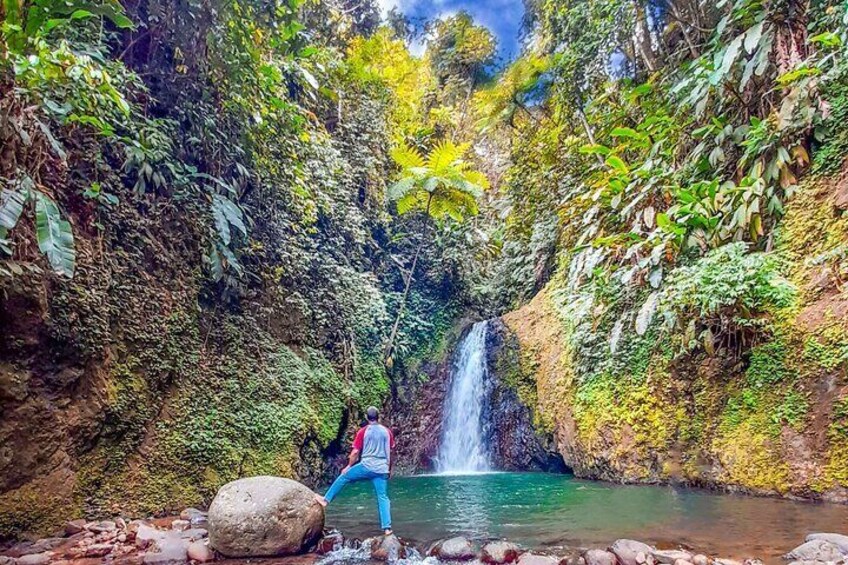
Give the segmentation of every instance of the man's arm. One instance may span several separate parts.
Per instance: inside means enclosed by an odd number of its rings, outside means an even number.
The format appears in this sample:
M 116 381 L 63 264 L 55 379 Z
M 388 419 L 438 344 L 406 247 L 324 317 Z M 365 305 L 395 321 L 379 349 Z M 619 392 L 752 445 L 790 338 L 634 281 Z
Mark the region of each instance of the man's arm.
M 360 454 L 360 450 L 355 447 L 351 450 L 348 461 L 348 465 L 342 470 L 342 474 L 344 474 L 354 465 L 358 462 Z
M 391 478 L 393 474 L 393 468 L 395 460 L 394 454 L 393 454 L 396 444 L 393 432 L 387 428 L 389 435 L 389 478 Z
M 344 474 L 354 465 L 359 461 L 359 457 L 362 450 L 364 441 L 365 427 L 361 427 L 356 434 L 349 457 L 347 466 L 342 470 L 342 474 Z

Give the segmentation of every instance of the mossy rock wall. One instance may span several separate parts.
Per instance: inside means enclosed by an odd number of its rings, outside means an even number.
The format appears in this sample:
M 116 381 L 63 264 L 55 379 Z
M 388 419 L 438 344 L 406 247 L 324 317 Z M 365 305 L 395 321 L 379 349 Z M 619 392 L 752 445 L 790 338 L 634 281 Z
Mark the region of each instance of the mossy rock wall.
M 100 241 L 82 239 L 78 275 L 70 282 L 36 274 L 7 286 L 0 304 L 0 400 L 2 404 L 0 470 L 0 538 L 24 532 L 44 532 L 66 520 L 80 516 L 147 515 L 208 503 L 220 485 L 241 476 L 270 473 L 315 483 L 323 471 L 323 457 L 333 451 L 332 444 L 346 432 L 348 410 L 364 402 L 380 403 L 389 395 L 385 371 L 367 371 L 368 364 L 360 361 L 349 375 L 321 351 L 292 341 L 268 320 L 293 316 L 282 307 L 262 316 L 261 299 L 245 306 L 205 304 L 205 278 L 198 264 L 200 255 L 190 233 L 180 238 L 171 230 L 169 213 L 153 209 L 142 219 L 126 206 L 112 218 L 134 223 L 135 229 Z M 143 220 L 152 232 L 175 236 L 160 242 L 139 235 L 138 226 Z
M 710 355 L 701 347 L 684 356 L 672 353 L 655 329 L 642 336 L 624 333 L 618 348 L 618 363 L 605 342 L 592 331 L 578 335 L 558 304 L 558 281 L 552 282 L 528 304 L 502 318 L 521 346 L 518 364 L 523 374 L 531 373 L 536 388 L 521 395 L 535 406 L 535 425 L 554 433 L 559 451 L 578 476 L 636 483 L 679 483 L 755 493 L 848 502 L 848 377 L 848 300 L 841 279 L 848 236 L 848 219 L 840 200 L 844 179 L 810 179 L 791 203 L 779 228 L 774 253 L 785 260 L 785 275 L 798 288 L 798 298 L 792 306 L 774 311 L 770 330 L 754 336 L 750 346 L 719 348 Z M 601 369 L 586 377 L 587 351 L 593 352 Z

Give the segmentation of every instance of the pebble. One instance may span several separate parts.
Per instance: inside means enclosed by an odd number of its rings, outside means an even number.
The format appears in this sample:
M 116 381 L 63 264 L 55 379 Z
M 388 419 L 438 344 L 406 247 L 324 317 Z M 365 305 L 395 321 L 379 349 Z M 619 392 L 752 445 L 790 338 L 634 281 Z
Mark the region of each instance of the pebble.
M 693 565 L 710 565 L 709 559 L 706 555 L 700 554 L 696 554 L 692 559 Z

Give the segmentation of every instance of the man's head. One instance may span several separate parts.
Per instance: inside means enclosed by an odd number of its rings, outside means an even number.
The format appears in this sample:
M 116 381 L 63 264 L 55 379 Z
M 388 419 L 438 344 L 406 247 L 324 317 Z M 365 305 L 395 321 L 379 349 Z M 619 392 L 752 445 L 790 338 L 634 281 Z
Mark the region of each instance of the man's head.
M 379 419 L 379 412 L 377 408 L 373 406 L 369 406 L 366 410 L 366 417 L 369 423 L 376 423 Z

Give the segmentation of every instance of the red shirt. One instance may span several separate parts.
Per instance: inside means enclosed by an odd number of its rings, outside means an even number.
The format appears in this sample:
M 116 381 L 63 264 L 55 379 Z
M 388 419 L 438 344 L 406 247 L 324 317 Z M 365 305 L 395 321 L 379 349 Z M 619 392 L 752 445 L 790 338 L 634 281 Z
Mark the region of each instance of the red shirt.
M 360 452 L 363 450 L 364 436 L 368 426 L 363 426 L 357 431 L 353 444 L 353 448 Z M 389 434 L 390 442 L 390 448 L 393 449 L 395 448 L 395 439 L 392 432 L 390 428 L 386 428 Z

